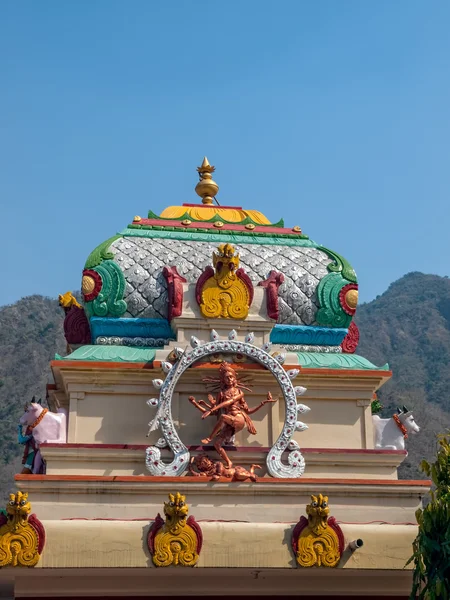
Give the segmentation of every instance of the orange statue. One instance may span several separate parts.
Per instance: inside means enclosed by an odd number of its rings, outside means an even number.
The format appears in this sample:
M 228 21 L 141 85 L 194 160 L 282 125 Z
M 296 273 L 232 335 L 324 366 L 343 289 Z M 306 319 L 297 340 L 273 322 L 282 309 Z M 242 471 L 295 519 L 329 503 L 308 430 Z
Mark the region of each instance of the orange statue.
M 215 383 L 220 390 L 216 399 L 209 393 L 208 398 L 209 403 L 203 400 L 196 401 L 192 395 L 188 400 L 199 410 L 203 413 L 202 419 L 214 414 L 221 412 L 216 424 L 209 437 L 202 440 L 202 444 L 208 444 L 215 440 L 213 444 L 218 453 L 225 462 L 228 469 L 234 466 L 222 446 L 231 440 L 234 435 L 246 427 L 250 434 L 256 434 L 256 429 L 249 415 L 254 413 L 268 403 L 274 403 L 278 399 L 273 399 L 271 393 L 267 393 L 267 399 L 262 401 L 259 405 L 253 408 L 249 408 L 245 400 L 242 389 L 251 390 L 239 382 L 235 371 L 230 364 L 224 361 L 219 368 L 219 378 L 205 378 L 204 382 Z

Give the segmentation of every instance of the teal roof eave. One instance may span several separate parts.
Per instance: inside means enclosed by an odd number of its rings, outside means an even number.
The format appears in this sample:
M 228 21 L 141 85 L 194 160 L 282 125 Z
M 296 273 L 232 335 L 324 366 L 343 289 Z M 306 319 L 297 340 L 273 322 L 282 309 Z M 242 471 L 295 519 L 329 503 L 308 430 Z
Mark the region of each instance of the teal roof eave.
M 125 362 L 146 363 L 153 362 L 156 352 L 156 348 L 144 348 L 128 346 L 116 346 L 86 345 L 78 348 L 68 355 L 64 357 L 58 354 L 55 355 L 55 360 L 66 361 L 86 361 L 109 362 Z
M 298 352 L 297 355 L 299 363 L 303 368 L 321 368 L 345 370 L 366 370 L 389 371 L 388 363 L 381 367 L 378 367 L 365 358 L 356 354 L 338 353 L 310 352 Z
M 224 230 L 220 233 L 205 233 L 190 231 L 169 231 L 150 229 L 150 230 L 126 228 L 120 232 L 120 236 L 131 237 L 140 237 L 154 239 L 172 239 L 190 241 L 201 241 L 206 242 L 221 243 L 225 242 L 239 244 L 278 245 L 285 246 L 308 247 L 315 248 L 319 246 L 313 240 L 291 237 L 282 237 L 275 234 L 272 236 L 259 236 L 255 233 L 241 234 L 237 234 Z

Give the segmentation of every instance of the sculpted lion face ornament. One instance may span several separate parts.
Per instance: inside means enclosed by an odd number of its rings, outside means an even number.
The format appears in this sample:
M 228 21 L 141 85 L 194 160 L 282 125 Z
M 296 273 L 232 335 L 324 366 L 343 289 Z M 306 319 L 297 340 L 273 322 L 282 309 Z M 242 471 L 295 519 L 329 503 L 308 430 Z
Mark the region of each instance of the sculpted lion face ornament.
M 26 520 L 31 510 L 31 506 L 28 500 L 28 494 L 19 491 L 15 494 L 10 494 L 10 499 L 6 507 L 7 513 L 11 516 L 18 516 L 21 520 Z
M 188 506 L 185 501 L 186 498 L 178 492 L 175 494 L 169 494 L 169 502 L 164 502 L 164 513 L 167 519 L 167 524 L 169 525 L 169 529 L 174 523 L 184 526 L 187 516 L 188 512 Z

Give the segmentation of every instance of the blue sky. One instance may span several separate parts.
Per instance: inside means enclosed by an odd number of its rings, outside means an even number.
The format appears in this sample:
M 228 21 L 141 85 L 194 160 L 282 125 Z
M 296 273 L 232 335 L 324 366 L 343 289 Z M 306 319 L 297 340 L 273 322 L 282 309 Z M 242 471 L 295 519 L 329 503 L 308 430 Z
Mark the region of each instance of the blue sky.
M 37 293 L 52 296 L 79 288 L 82 266 L 92 248 L 150 209 L 158 213 L 167 205 L 195 202 L 196 168 L 205 153 L 215 166 L 221 204 L 261 209 L 273 222 L 283 217 L 287 226 L 299 224 L 310 237 L 344 255 L 354 265 L 359 277 L 362 301 L 371 300 L 402 274 L 415 270 L 448 276 L 450 171 L 449 166 L 450 114 L 450 3 L 446 1 L 382 0 L 253 1 L 235 2 L 80 0 L 76 2 L 3 0 L 0 6 L 0 215 L 1 229 L 0 304 L 11 303 L 24 296 Z

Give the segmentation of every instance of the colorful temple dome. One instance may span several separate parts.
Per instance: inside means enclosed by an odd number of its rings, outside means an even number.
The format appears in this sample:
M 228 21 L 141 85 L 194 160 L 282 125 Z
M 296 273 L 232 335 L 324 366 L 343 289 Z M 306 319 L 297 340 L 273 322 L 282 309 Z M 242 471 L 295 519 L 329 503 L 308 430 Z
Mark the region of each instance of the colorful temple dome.
M 202 200 L 201 204 L 186 204 L 165 208 L 159 216 L 150 211 L 147 218 L 136 216 L 131 224 L 118 234 L 99 245 L 88 257 L 83 274 L 82 287 L 86 311 L 90 321 L 93 343 L 130 343 L 152 338 L 157 346 L 174 337 L 171 320 L 182 315 L 182 286 L 195 288 L 201 317 L 246 319 L 254 292 L 259 287 L 264 288 L 267 298 L 267 318 L 273 322 L 272 343 L 315 346 L 340 352 L 342 342 L 347 339 L 347 351 L 354 351 L 357 332 L 354 325 L 350 327 L 357 302 L 357 280 L 352 266 L 340 255 L 314 242 L 297 226 L 285 227 L 283 220 L 273 223 L 261 212 L 236 206 L 219 206 L 215 198 L 219 188 L 212 178 L 214 170 L 206 158 L 198 169 L 200 179 L 195 190 Z M 215 294 L 223 309 L 202 306 L 202 291 L 198 286 L 207 273 L 213 273 L 213 260 L 221 263 L 217 257 L 226 244 L 226 253 L 235 258 L 236 288 L 230 297 L 241 297 L 249 305 L 240 312 L 223 308 L 224 296 L 220 290 Z M 175 291 L 178 290 L 178 307 L 174 306 Z

